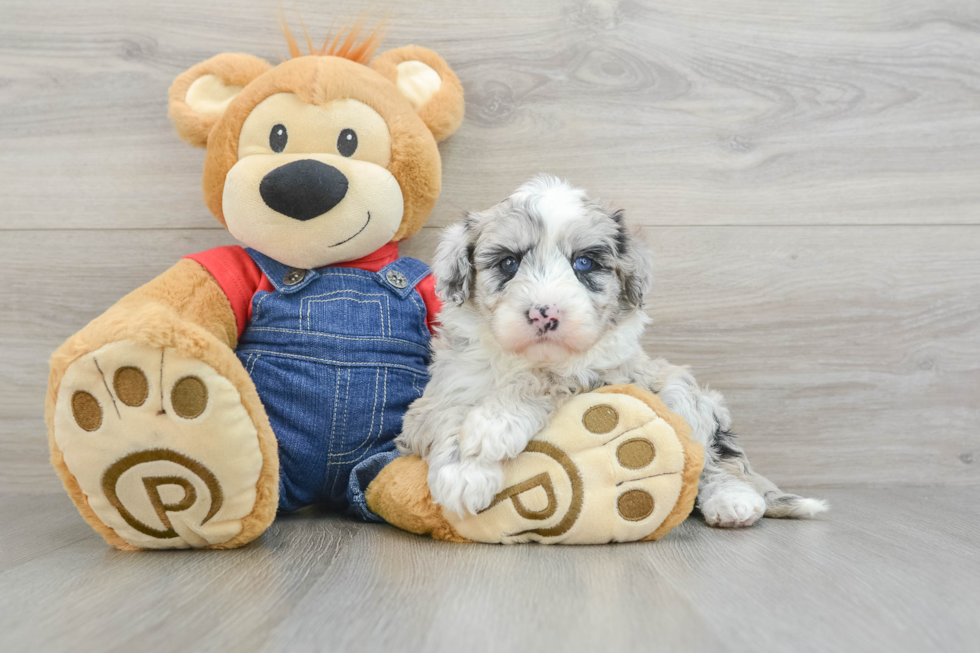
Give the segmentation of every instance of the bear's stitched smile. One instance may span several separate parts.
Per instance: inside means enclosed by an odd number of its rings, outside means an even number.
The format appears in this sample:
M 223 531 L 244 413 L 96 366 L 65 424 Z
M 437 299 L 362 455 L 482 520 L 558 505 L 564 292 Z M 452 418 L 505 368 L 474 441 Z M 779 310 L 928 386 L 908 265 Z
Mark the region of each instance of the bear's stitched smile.
M 344 244 L 348 242 L 357 236 L 364 231 L 370 222 L 371 218 L 370 210 L 367 213 L 367 220 L 363 226 L 353 235 L 344 240 L 334 244 L 328 247 L 336 247 L 340 245 Z

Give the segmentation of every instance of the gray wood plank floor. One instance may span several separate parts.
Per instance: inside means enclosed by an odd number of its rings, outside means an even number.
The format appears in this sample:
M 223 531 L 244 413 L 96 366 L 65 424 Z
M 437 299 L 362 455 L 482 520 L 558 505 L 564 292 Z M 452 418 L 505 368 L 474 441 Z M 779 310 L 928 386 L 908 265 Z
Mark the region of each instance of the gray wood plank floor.
M 977 489 L 908 487 L 899 489 L 824 489 L 819 492 L 833 503 L 834 512 L 815 522 L 764 520 L 751 530 L 713 530 L 694 517 L 658 543 L 585 547 L 457 545 L 435 542 L 384 526 L 352 522 L 343 517 L 312 512 L 279 519 L 260 541 L 236 551 L 128 553 L 111 550 L 84 524 L 65 496 L 3 496 L 0 512 L 0 651 L 230 651 L 683 651 L 923 651 L 966 652 L 980 649 L 980 547 L 980 515 Z

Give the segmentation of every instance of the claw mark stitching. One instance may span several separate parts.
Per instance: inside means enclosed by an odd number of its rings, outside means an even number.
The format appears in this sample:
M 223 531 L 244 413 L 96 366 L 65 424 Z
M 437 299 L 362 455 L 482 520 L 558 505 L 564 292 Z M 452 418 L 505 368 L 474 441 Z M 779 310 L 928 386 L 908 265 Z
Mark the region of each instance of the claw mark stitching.
M 656 418 L 635 427 L 622 432 L 615 436 L 604 442 L 603 442 L 601 446 L 607 445 L 633 432 L 644 428 L 655 422 Z
M 165 349 L 161 349 L 160 377 L 159 387 L 160 393 L 160 410 L 162 414 L 166 414 L 164 392 L 163 384 L 164 372 L 164 363 Z
M 620 482 L 616 484 L 617 488 L 625 483 L 631 483 L 646 480 L 657 477 L 673 475 L 678 475 L 682 472 L 665 472 L 651 475 L 634 479 L 628 479 Z
M 105 387 L 109 395 L 114 407 L 117 417 L 121 419 L 121 415 L 112 392 L 109 388 L 107 381 L 104 374 L 96 359 L 93 355 L 93 361 L 102 378 Z

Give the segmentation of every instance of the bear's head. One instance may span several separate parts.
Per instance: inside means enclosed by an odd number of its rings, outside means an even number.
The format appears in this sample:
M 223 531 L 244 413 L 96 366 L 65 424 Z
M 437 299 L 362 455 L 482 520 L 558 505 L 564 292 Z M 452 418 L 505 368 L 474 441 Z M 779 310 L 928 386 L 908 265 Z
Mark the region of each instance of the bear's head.
M 196 65 L 177 77 L 170 90 L 170 115 L 182 140 L 207 150 L 203 178 L 204 200 L 214 215 L 239 241 L 284 264 L 302 269 L 359 259 L 391 241 L 399 241 L 416 233 L 430 214 L 441 188 L 441 164 L 436 142 L 455 132 L 464 114 L 463 91 L 458 79 L 442 58 L 425 48 L 410 46 L 390 50 L 370 59 L 377 44 L 377 31 L 359 44 L 353 36 L 303 57 L 290 37 L 292 58 L 275 66 L 248 54 L 222 54 Z

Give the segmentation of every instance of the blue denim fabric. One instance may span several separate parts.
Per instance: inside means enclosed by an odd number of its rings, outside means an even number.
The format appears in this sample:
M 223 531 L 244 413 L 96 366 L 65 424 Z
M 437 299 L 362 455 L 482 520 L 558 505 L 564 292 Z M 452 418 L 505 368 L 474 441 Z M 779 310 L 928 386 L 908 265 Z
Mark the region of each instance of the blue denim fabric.
M 289 511 L 314 504 L 342 509 L 364 520 L 381 521 L 367 507 L 363 492 L 381 469 L 398 455 L 393 444 L 409 404 L 421 395 L 428 380 L 427 369 L 430 355 L 425 306 L 414 287 L 430 270 L 423 262 L 401 257 L 376 273 L 360 269 L 332 267 L 297 272 L 253 250 L 246 250 L 275 288 L 273 292 L 259 291 L 253 299 L 252 317 L 240 339 L 236 353 L 253 379 L 278 440 L 280 464 L 280 511 Z

